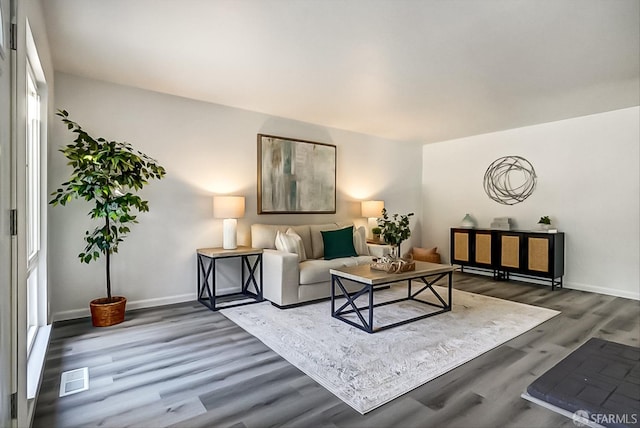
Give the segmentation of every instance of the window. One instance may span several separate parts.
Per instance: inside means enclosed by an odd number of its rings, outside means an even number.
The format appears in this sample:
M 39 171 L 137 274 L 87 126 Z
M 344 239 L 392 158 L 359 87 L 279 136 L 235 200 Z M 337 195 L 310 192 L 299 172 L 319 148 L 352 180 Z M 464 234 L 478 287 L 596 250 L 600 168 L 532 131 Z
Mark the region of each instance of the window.
M 26 395 L 29 402 L 29 408 L 33 409 L 33 399 L 37 390 L 43 367 L 46 348 L 51 330 L 48 320 L 47 251 L 47 185 L 46 181 L 47 157 L 47 110 L 49 91 L 35 42 L 27 19 L 25 23 L 26 43 L 25 56 L 17 61 L 18 67 L 23 67 L 24 75 L 21 92 L 17 98 L 19 106 L 24 109 L 24 120 L 18 133 L 21 137 L 19 154 L 22 162 L 18 169 L 24 180 L 18 180 L 18 190 L 21 194 L 23 203 L 19 203 L 18 210 L 26 224 L 23 233 L 19 235 L 20 259 L 27 266 L 21 265 L 20 270 L 26 268 L 26 281 L 18 286 L 24 286 L 25 299 L 18 302 L 18 314 L 25 322 L 26 331 L 21 331 L 17 338 L 24 338 L 23 348 L 18 354 L 18 367 L 22 367 L 22 362 L 26 362 Z M 26 361 L 22 360 L 23 351 L 26 355 Z
M 40 248 L 40 176 L 40 99 L 37 88 L 37 84 L 30 64 L 28 62 L 27 85 L 27 134 L 26 149 L 27 163 L 26 167 L 27 181 L 27 240 L 28 257 L 29 263 L 37 256 Z
M 29 353 L 37 331 L 41 323 L 39 318 L 41 302 L 39 302 L 39 277 L 38 273 L 40 242 L 40 200 L 41 196 L 40 175 L 40 148 L 41 144 L 40 131 L 40 99 L 37 82 L 31 64 L 27 60 L 27 94 L 26 141 L 26 205 L 27 227 L 27 253 L 28 257 L 27 276 L 27 348 Z

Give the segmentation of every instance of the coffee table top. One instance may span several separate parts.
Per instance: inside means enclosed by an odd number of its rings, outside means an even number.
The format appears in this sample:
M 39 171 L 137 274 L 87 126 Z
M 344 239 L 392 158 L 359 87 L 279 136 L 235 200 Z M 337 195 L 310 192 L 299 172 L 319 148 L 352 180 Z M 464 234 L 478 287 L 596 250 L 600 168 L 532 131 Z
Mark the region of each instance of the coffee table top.
M 330 269 L 330 274 L 343 278 L 370 285 L 386 284 L 392 282 L 421 277 L 435 274 L 453 272 L 460 267 L 453 265 L 439 264 L 419 261 L 415 261 L 416 269 L 412 271 L 397 273 L 388 273 L 384 271 L 371 269 L 369 264 L 345 267 L 334 269 Z

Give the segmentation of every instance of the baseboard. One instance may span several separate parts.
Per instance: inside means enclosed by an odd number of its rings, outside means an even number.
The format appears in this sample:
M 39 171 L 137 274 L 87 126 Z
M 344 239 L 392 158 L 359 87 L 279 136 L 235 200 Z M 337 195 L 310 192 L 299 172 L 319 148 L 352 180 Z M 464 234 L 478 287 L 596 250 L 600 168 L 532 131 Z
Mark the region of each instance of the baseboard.
M 596 286 L 587 284 L 583 284 L 572 282 L 565 282 L 564 284 L 565 288 L 575 290 L 591 292 L 601 294 L 630 299 L 635 300 L 640 300 L 640 292 L 636 292 L 600 287 Z
M 140 300 L 134 301 L 128 300 L 126 307 L 128 309 L 138 309 L 154 307 L 186 302 L 198 300 L 195 294 L 189 293 L 187 294 Z M 89 301 L 88 303 L 87 301 L 86 308 L 69 310 L 58 312 L 53 315 L 53 322 L 90 317 Z M 220 295 L 235 293 L 239 291 L 239 287 L 230 287 L 226 288 L 217 289 L 217 294 Z
M 563 288 L 581 291 L 584 291 L 613 296 L 635 300 L 640 300 L 640 292 L 635 292 L 615 289 L 596 286 L 588 284 L 584 284 L 573 282 L 569 282 L 565 280 L 563 283 Z M 528 277 L 514 275 L 511 280 L 515 280 L 540 285 L 545 285 L 550 287 L 548 280 L 546 281 Z M 465 270 L 464 273 L 487 276 L 488 277 L 492 277 L 493 275 L 491 271 L 484 271 L 465 266 Z
M 153 307 L 186 302 L 191 301 L 195 301 L 196 297 L 194 293 L 173 296 L 132 301 L 127 300 L 127 310 Z M 53 322 L 90 317 L 89 303 L 87 301 L 87 307 L 85 308 L 58 312 L 53 315 Z

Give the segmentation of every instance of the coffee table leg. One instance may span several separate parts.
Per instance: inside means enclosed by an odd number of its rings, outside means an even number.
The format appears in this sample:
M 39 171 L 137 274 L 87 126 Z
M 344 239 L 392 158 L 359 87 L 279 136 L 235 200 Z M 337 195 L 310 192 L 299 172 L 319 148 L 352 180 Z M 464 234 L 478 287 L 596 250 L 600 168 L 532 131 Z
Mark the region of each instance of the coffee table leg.
M 331 312 L 332 316 L 335 316 L 335 276 L 333 275 L 331 275 Z
M 452 308 L 452 279 L 453 275 L 452 272 L 449 272 L 448 277 L 448 310 L 450 311 Z
M 374 323 L 373 316 L 374 306 L 373 287 L 371 286 L 367 286 L 369 295 L 369 309 L 368 307 L 369 314 L 369 321 L 367 333 L 373 333 L 374 326 L 373 323 Z
M 372 324 L 373 318 L 373 287 L 366 285 L 359 291 L 351 295 L 342 283 L 340 277 L 332 275 L 331 290 L 331 307 L 332 317 L 338 319 L 359 329 L 369 333 L 373 333 L 373 328 Z M 365 318 L 362 312 L 362 309 L 358 308 L 356 301 L 359 297 L 364 295 L 365 293 L 369 293 L 369 311 L 368 315 L 369 323 Z M 340 298 L 345 298 L 346 302 L 336 310 L 335 305 L 335 287 L 336 283 L 340 289 Z M 360 322 L 359 324 L 344 317 L 344 314 L 354 313 Z M 346 308 L 351 306 L 351 310 Z

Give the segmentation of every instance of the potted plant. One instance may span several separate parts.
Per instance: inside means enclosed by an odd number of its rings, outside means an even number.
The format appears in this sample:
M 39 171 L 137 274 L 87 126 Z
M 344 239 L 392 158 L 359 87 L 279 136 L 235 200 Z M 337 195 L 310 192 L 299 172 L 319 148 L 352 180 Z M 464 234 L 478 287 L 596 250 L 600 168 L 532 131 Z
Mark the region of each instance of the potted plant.
M 379 242 L 381 237 L 382 229 L 379 227 L 375 227 L 371 229 L 374 241 Z
M 129 225 L 139 222 L 132 211 L 145 212 L 149 210 L 148 202 L 133 193 L 141 189 L 151 179 L 160 179 L 166 174 L 165 169 L 154 160 L 141 152 L 134 150 L 130 144 L 91 137 L 79 124 L 69 119 L 68 111 L 60 110 L 56 113 L 75 135 L 74 141 L 59 150 L 64 154 L 73 170 L 68 181 L 62 183 L 62 187 L 53 192 L 50 204 L 63 206 L 73 199 L 81 198 L 93 203 L 89 216 L 101 222 L 94 230 L 85 232 L 84 238 L 86 246 L 79 256 L 81 263 L 89 263 L 104 255 L 106 263 L 106 287 L 107 297 L 96 299 L 90 302 L 93 326 L 107 326 L 117 324 L 124 320 L 126 298 L 122 296 L 112 296 L 111 289 L 110 264 L 112 254 L 117 253 L 119 243 L 123 241 L 130 229 Z
M 411 236 L 411 231 L 409 227 L 409 218 L 415 214 L 413 213 L 409 213 L 405 215 L 393 214 L 390 218 L 385 207 L 382 210 L 382 217 L 377 219 L 378 226 L 382 229 L 382 235 L 385 242 L 393 246 L 393 251 L 392 255 L 398 257 L 400 253 L 400 243 Z
M 551 225 L 551 221 L 549 216 L 542 216 L 538 222 L 538 225 L 539 223 L 541 229 L 546 230 L 548 230 L 549 229 Z

